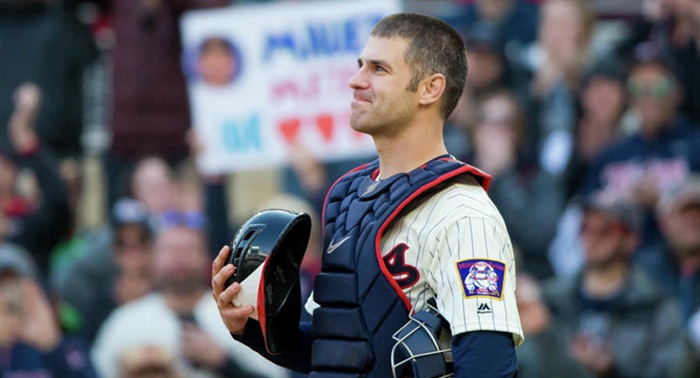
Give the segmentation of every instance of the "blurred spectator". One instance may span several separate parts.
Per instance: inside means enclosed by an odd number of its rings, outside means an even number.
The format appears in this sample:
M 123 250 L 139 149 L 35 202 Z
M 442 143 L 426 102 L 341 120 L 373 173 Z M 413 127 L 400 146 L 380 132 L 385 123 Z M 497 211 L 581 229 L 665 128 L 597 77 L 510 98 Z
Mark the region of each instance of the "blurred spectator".
M 474 153 L 473 164 L 493 176 L 489 192 L 489 196 L 502 213 L 513 243 L 522 253 L 524 266 L 518 266 L 540 278 L 549 277 L 553 273 L 545 253 L 554 235 L 558 218 L 565 202 L 563 183 L 561 179 L 543 170 L 527 156 L 524 142 L 527 119 L 514 94 L 506 90 L 500 90 L 485 96 L 478 107 L 478 122 L 473 134 Z
M 465 23 L 468 26 L 478 22 L 484 22 L 493 26 L 506 41 L 511 41 L 520 45 L 527 45 L 531 43 L 536 39 L 537 29 L 538 7 L 531 2 L 520 0 L 476 0 L 471 4 L 467 5 L 460 17 L 459 22 Z
M 639 239 L 639 210 L 631 205 L 596 193 L 588 198 L 584 206 L 583 223 L 580 234 L 585 255 L 585 267 L 577 277 L 553 280 L 545 286 L 543 296 L 550 308 L 553 321 L 560 325 L 561 336 L 568 341 L 570 357 L 588 372 L 582 376 L 628 377 L 666 377 L 673 359 L 679 354 L 682 343 L 682 323 L 677 302 L 660 290 L 650 277 L 641 269 L 630 263 L 631 256 L 637 247 Z M 576 370 L 571 370 L 566 376 L 575 376 Z
M 533 123 L 536 127 L 532 128 L 530 135 L 542 168 L 554 175 L 562 175 L 572 155 L 574 130 L 577 122 L 576 101 L 576 94 L 585 69 L 591 62 L 590 45 L 595 19 L 588 2 L 579 0 L 547 0 L 542 6 L 540 18 L 538 39 L 539 59 L 533 62 L 534 76 L 531 87 L 531 96 L 533 103 Z
M 568 357 L 566 341 L 556 329 L 560 326 L 553 321 L 550 312 L 542 298 L 541 290 L 535 278 L 526 273 L 518 272 L 516 293 L 518 310 L 520 315 L 521 323 L 527 342 L 516 349 L 518 357 L 518 378 L 557 378 L 567 376 L 577 376 L 581 369 Z
M 22 1 L 0 1 L 0 46 L 5 47 L 0 50 L 0 112 L 0 146 L 7 148 L 9 143 L 6 133 L 8 121 L 15 110 L 9 101 L 16 89 L 24 82 L 33 82 L 41 89 L 44 99 L 41 108 L 37 109 L 35 129 L 45 149 L 54 155 L 61 157 L 76 157 L 81 154 L 82 110 L 82 90 L 83 68 L 98 54 L 87 29 L 79 23 L 74 13 L 61 2 L 42 0 L 24 0 Z M 15 45 L 20 48 L 8 48 Z
M 508 67 L 504 52 L 503 42 L 495 29 L 484 23 L 477 23 L 469 27 L 464 35 L 467 48 L 469 67 L 469 74 L 467 80 L 467 88 L 473 92 L 474 96 L 478 98 L 482 95 L 500 87 L 507 87 L 509 83 L 508 71 Z
M 579 101 L 581 113 L 576 132 L 575 144 L 572 158 L 567 171 L 567 184 L 568 198 L 580 191 L 581 180 L 586 176 L 590 166 L 602 151 L 605 148 L 620 137 L 620 124 L 627 107 L 626 74 L 621 62 L 611 59 L 597 62 L 586 75 L 579 94 Z
M 36 270 L 30 255 L 17 249 L 6 248 L 0 241 L 0 376 L 8 377 L 96 377 L 89 361 L 87 351 L 80 342 L 63 337 L 50 304 L 36 280 Z
M 130 170 L 137 160 L 146 156 L 157 155 L 172 163 L 181 161 L 187 157 L 188 151 L 185 136 L 191 125 L 185 81 L 181 64 L 181 41 L 178 21 L 183 12 L 192 9 L 229 5 L 231 0 L 180 0 L 174 1 L 152 0 L 120 1 L 112 0 L 89 0 L 102 6 L 110 16 L 117 42 L 112 52 L 113 69 L 112 80 L 113 102 L 109 118 L 111 123 L 112 144 L 106 160 L 110 205 L 127 193 L 120 193 L 116 190 L 122 187 L 119 182 L 125 178 L 124 172 Z M 82 0 L 70 0 L 77 3 Z
M 217 306 L 209 294 L 209 280 L 208 271 L 210 264 L 205 238 L 201 231 L 182 224 L 163 228 L 156 238 L 153 270 L 156 292 L 119 308 L 112 313 L 100 330 L 92 351 L 93 360 L 100 375 L 105 378 L 116 377 L 119 373 L 119 363 L 131 349 L 153 344 L 177 357 L 178 373 L 191 377 L 230 376 L 244 377 L 253 376 L 283 377 L 287 374 L 249 349 L 231 339 L 218 314 Z
M 64 186 L 55 166 L 42 147 L 34 130 L 34 120 L 41 106 L 41 92 L 37 86 L 32 84 L 25 84 L 16 89 L 14 96 L 15 107 L 6 129 L 11 143 L 11 148 L 0 149 L 0 225 L 0 239 L 4 238 L 25 247 L 36 260 L 43 277 L 47 276 L 49 268 L 49 253 L 67 232 L 68 204 Z
M 477 106 L 476 101 L 472 92 L 467 84 L 464 89 L 456 106 L 454 111 L 449 116 L 443 128 L 443 136 L 448 152 L 459 159 L 464 161 L 468 161 L 468 157 L 472 155 L 473 149 L 471 138 L 468 137 L 473 131 L 477 116 L 476 111 Z
M 177 372 L 176 357 L 166 350 L 156 345 L 145 345 L 143 346 L 135 347 L 125 352 L 119 363 L 120 378 L 147 378 L 151 377 L 164 378 L 185 378 Z
M 700 176 L 693 174 L 680 183 L 674 188 L 664 194 L 659 202 L 658 211 L 662 233 L 665 241 L 657 245 L 639 252 L 637 259 L 642 266 L 644 266 L 660 287 L 665 289 L 668 295 L 680 297 L 683 318 L 687 321 L 692 313 L 700 309 Z
M 670 46 L 671 36 L 673 28 L 672 22 L 673 14 L 671 5 L 673 0 L 641 0 L 640 15 L 629 22 L 629 34 L 617 48 L 618 55 L 626 57 L 636 56 L 645 57 L 662 55 L 668 53 Z
M 151 248 L 152 238 L 152 231 L 145 208 L 135 199 L 120 199 L 114 206 L 111 217 L 112 235 L 112 242 L 107 248 L 101 247 L 95 248 L 87 255 L 79 259 L 65 271 L 57 281 L 57 290 L 61 300 L 75 309 L 80 316 L 78 327 L 78 334 L 89 343 L 93 342 L 99 328 L 112 311 L 119 306 L 139 298 L 149 293 L 152 289 L 151 268 L 152 252 Z
M 173 170 L 164 159 L 155 156 L 151 156 L 142 159 L 137 162 L 134 167 L 130 177 L 128 194 L 132 197 L 141 202 L 145 207 L 152 226 L 157 229 L 160 216 L 168 210 L 177 208 L 177 186 Z
M 700 125 L 700 68 L 700 30 L 700 3 L 696 0 L 692 0 L 687 3 L 686 13 L 689 18 L 689 22 L 690 38 L 686 43 L 675 46 L 671 53 L 674 64 L 674 71 L 680 82 L 683 87 L 683 103 L 680 110 L 690 117 L 695 125 Z
M 652 212 L 661 193 L 668 188 L 678 184 L 692 171 L 700 171 L 700 132 L 690 126 L 686 119 L 680 116 L 677 111 L 680 99 L 680 89 L 676 80 L 666 64 L 661 60 L 641 61 L 631 70 L 627 86 L 630 94 L 632 111 L 639 116 L 640 130 L 636 133 L 623 139 L 607 148 L 600 154 L 591 168 L 583 186 L 583 193 L 589 193 L 600 188 L 613 196 L 628 200 L 648 210 L 647 223 L 644 232 L 644 245 L 649 245 L 659 240 L 659 233 L 653 217 Z
M 343 159 L 331 162 L 323 162 L 318 158 L 303 144 L 298 143 L 291 148 L 289 167 L 285 168 L 282 174 L 282 190 L 286 193 L 301 197 L 310 202 L 317 213 L 321 213 L 327 191 L 334 182 L 343 175 L 353 169 L 372 160 L 372 156 L 357 158 Z

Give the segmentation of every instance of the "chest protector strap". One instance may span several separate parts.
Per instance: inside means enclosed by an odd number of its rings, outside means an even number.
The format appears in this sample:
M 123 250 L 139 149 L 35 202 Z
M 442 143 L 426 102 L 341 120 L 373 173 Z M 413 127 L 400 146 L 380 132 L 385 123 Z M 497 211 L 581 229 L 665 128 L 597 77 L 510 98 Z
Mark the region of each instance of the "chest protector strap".
M 424 192 L 462 174 L 471 174 L 487 190 L 491 177 L 468 165 L 448 157 L 439 157 L 408 173 L 397 174 L 381 181 L 375 181 L 378 171 L 378 160 L 360 167 L 340 178 L 330 190 L 324 206 L 324 249 L 322 271 L 315 279 L 314 299 L 321 307 L 314 311 L 313 324 L 315 337 L 312 348 L 312 364 L 314 371 L 309 377 L 355 377 L 384 378 L 392 376 L 391 363 L 392 335 L 408 321 L 410 306 L 408 299 L 387 269 L 381 256 L 380 241 L 383 232 L 400 211 Z

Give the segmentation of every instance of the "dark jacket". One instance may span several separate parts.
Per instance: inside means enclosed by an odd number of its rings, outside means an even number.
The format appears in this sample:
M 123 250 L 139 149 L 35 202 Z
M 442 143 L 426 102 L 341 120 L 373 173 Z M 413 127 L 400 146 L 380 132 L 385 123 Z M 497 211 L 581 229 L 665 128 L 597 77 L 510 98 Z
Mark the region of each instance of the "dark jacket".
M 580 332 L 587 332 L 601 338 L 607 342 L 614 354 L 616 365 L 612 377 L 646 377 L 661 378 L 667 376 L 671 365 L 682 348 L 682 325 L 677 301 L 662 292 L 642 269 L 633 266 L 625 288 L 618 295 L 606 301 L 595 301 L 586 297 L 581 288 L 582 280 L 581 276 L 553 281 L 544 286 L 543 294 L 562 339 L 569 340 Z

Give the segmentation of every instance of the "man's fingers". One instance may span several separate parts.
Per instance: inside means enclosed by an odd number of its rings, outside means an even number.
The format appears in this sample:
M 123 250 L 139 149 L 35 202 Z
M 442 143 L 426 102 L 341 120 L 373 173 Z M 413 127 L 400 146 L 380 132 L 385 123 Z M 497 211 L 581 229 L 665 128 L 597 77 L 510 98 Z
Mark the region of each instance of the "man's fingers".
M 231 304 L 232 306 L 232 301 L 235 297 L 240 291 L 240 284 L 235 282 L 221 293 L 218 297 L 218 303 L 220 308 L 224 308 L 225 306 Z
M 247 305 L 249 306 L 241 307 L 233 307 L 229 309 L 225 310 L 226 317 L 231 318 L 239 318 L 241 319 L 249 317 L 254 311 L 254 310 L 253 306 Z
M 220 270 L 218 274 L 215 275 L 212 279 L 212 284 L 214 299 L 218 300 L 219 295 L 226 289 L 225 284 L 228 279 L 234 274 L 235 268 L 231 263 Z
M 230 246 L 226 246 L 222 247 L 217 256 L 214 260 L 212 264 L 212 277 L 216 276 L 220 271 L 224 265 L 227 257 L 230 250 Z

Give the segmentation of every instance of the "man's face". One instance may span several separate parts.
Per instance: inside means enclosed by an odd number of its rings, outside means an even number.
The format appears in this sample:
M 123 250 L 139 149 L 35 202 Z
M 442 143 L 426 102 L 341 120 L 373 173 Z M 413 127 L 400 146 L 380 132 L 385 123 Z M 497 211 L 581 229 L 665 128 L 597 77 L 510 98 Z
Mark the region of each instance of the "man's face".
M 115 233 L 115 260 L 120 270 L 126 273 L 139 274 L 144 274 L 149 273 L 153 256 L 152 251 L 151 241 L 147 231 L 142 226 L 133 224 L 125 225 L 118 228 Z
M 620 223 L 610 218 L 603 213 L 596 211 L 586 211 L 584 215 L 580 236 L 582 245 L 584 250 L 586 265 L 592 267 L 603 267 L 620 259 L 625 257 L 631 251 L 628 242 L 631 236 L 629 230 Z
M 207 286 L 207 270 L 209 263 L 203 237 L 200 231 L 181 226 L 175 226 L 163 229 L 157 239 L 155 246 L 155 255 L 154 272 L 156 279 L 156 285 L 163 291 L 175 294 L 192 294 Z
M 468 52 L 469 60 L 469 68 L 468 85 L 476 91 L 484 90 L 497 85 L 499 80 L 503 76 L 504 64 L 497 52 L 474 49 Z
M 132 184 L 134 195 L 146 208 L 149 213 L 156 214 L 160 214 L 173 207 L 175 186 L 170 175 L 169 169 L 165 162 L 157 159 L 150 159 L 141 163 L 136 169 L 134 175 Z
M 615 124 L 624 111 L 625 103 L 625 88 L 621 83 L 615 80 L 600 76 L 591 79 L 587 86 L 583 90 L 581 97 L 583 110 L 595 119 L 606 123 Z
M 403 59 L 408 43 L 405 39 L 396 37 L 388 38 L 370 37 L 358 60 L 359 70 L 351 79 L 349 84 L 353 91 L 350 122 L 353 129 L 373 136 L 393 133 L 412 121 L 419 106 L 417 93 L 408 91 L 412 76 L 411 66 Z
M 642 129 L 648 133 L 654 133 L 672 121 L 675 116 L 679 100 L 676 85 L 669 73 L 661 67 L 654 65 L 643 65 L 634 70 L 629 80 L 628 87 L 634 107 L 641 117 Z
M 672 210 L 663 219 L 662 225 L 664 233 L 669 243 L 674 251 L 681 254 L 696 253 L 700 252 L 700 202 L 689 203 Z
M 200 56 L 198 64 L 199 71 L 206 83 L 216 86 L 223 86 L 229 83 L 235 70 L 235 62 L 233 57 L 229 51 L 223 46 L 214 46 Z

